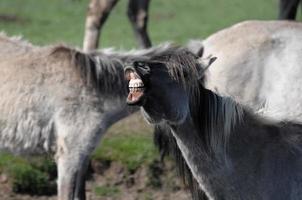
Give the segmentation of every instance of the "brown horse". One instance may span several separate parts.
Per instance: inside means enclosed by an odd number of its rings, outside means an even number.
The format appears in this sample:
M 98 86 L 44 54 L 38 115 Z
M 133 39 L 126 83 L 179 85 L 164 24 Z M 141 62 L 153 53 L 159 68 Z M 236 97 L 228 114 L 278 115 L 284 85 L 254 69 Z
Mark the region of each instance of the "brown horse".
M 91 0 L 89 4 L 86 21 L 85 30 L 85 34 L 84 38 L 83 47 L 84 51 L 89 51 L 93 50 L 97 48 L 99 44 L 99 38 L 100 32 L 109 15 L 111 11 L 119 0 Z M 135 35 L 138 40 L 140 47 L 145 48 L 151 47 L 151 42 L 148 35 L 147 31 L 148 13 L 149 4 L 150 0 L 129 0 L 128 7 L 128 12 L 127 10 L 128 17 L 132 25 Z

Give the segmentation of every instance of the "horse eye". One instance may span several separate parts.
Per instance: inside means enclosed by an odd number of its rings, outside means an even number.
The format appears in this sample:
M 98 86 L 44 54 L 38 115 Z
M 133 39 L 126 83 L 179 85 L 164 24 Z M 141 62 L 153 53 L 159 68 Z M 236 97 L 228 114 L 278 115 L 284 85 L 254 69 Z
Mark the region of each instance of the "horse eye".
M 145 65 L 145 63 L 138 61 L 133 64 L 137 67 L 144 67 Z

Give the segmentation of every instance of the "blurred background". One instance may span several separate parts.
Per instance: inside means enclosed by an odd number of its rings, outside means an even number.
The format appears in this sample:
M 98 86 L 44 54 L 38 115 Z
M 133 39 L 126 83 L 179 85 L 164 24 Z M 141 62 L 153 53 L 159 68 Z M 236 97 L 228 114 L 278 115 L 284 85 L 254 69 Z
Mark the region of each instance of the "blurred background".
M 163 199 L 189 199 L 189 194 L 177 176 L 172 162 L 167 158 L 164 164 L 159 161 L 159 154 L 153 144 L 152 137 L 152 127 L 146 124 L 139 114 L 135 114 L 110 128 L 92 157 L 87 189 L 88 199 L 123 199 L 127 200 L 136 199 L 140 200 Z M 178 0 L 150 0 L 148 30 L 153 45 L 166 41 L 172 41 L 183 45 L 190 39 L 202 39 L 217 31 L 241 21 L 254 19 L 263 20 L 273 20 L 277 18 L 278 8 L 278 0 Z M 89 1 L 85 0 L 0 0 L 0 30 L 11 36 L 16 35 L 21 35 L 27 40 L 36 45 L 44 45 L 62 43 L 81 48 L 83 42 L 86 13 Z M 56 168 L 51 156 L 35 157 L 23 157 L 13 156 L 7 153 L 0 153 L 0 200 L 34 199 L 38 200 L 47 199 L 56 199 Z M 101 33 L 100 48 L 110 47 L 121 48 L 126 50 L 136 48 L 137 44 L 129 21 L 126 14 L 128 0 L 120 0 L 110 15 Z M 299 6 L 297 20 L 301 20 L 301 9 Z

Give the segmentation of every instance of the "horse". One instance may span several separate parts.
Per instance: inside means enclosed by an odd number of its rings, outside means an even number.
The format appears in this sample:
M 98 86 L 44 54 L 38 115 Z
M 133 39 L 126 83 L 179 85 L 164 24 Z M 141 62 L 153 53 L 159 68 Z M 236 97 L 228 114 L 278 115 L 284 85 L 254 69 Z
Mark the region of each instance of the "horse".
M 17 37 L 8 37 L 2 33 L 0 37 L 0 90 L 2 96 L 0 100 L 0 150 L 22 155 L 26 154 L 30 155 L 47 153 L 54 155 L 58 172 L 58 200 L 85 199 L 85 174 L 89 161 L 89 157 L 108 128 L 114 123 L 138 110 L 138 108 L 129 108 L 125 102 L 127 95 L 127 83 L 124 78 L 124 64 L 134 59 L 143 59 L 160 53 L 171 45 L 162 45 L 146 50 L 139 50 L 127 52 L 106 49 L 89 53 L 84 53 L 79 50 L 63 45 L 57 45 L 38 47 Z
M 279 0 L 279 10 L 278 19 L 283 20 L 295 20 L 296 18 L 297 11 L 298 7 L 301 2 L 301 0 Z
M 222 96 L 205 88 L 204 83 L 207 77 L 205 72 L 217 57 L 210 57 L 206 59 L 201 59 L 199 54 L 195 54 L 184 48 L 174 47 L 159 55 L 143 60 L 137 60 L 125 68 L 125 76 L 129 83 L 129 93 L 126 102 L 130 105 L 137 105 L 141 107 L 141 111 L 147 121 L 153 124 L 163 124 L 171 130 L 179 148 L 194 177 L 209 199 L 248 199 L 301 199 L 302 193 L 302 175 L 301 171 L 302 163 L 302 125 L 293 121 L 277 121 L 263 117 L 237 102 L 229 97 Z
M 302 110 L 301 103 L 302 81 L 299 76 L 302 74 L 301 63 L 301 59 L 299 53 L 302 49 L 302 24 L 297 22 L 283 21 L 246 21 L 231 26 L 211 35 L 194 48 L 190 48 L 193 52 L 197 52 L 203 45 L 203 57 L 214 55 L 220 58 L 206 71 L 207 79 L 205 82 L 205 87 L 226 96 L 230 96 L 240 103 L 245 105 L 256 112 L 260 112 L 265 116 L 276 119 L 295 120 L 302 121 Z M 237 48 L 239 51 L 232 51 Z
M 89 51 L 93 50 L 97 48 L 99 44 L 99 39 L 100 31 L 107 19 L 111 11 L 119 0 L 91 0 L 89 4 L 85 25 L 85 34 L 83 43 L 83 47 L 84 51 Z M 151 41 L 147 32 L 148 12 L 149 4 L 150 0 L 129 0 L 128 5 L 128 9 L 127 14 L 133 28 L 135 35 L 138 40 L 139 46 L 142 48 L 146 48 L 151 47 Z
M 205 87 L 225 96 L 229 96 L 258 113 L 264 116 L 278 120 L 295 120 L 302 121 L 301 103 L 301 80 L 298 76 L 301 75 L 300 57 L 296 53 L 302 50 L 300 45 L 301 41 L 302 28 L 301 24 L 296 22 L 274 21 L 246 21 L 231 26 L 211 35 L 203 41 L 199 40 L 190 41 L 187 46 L 194 54 L 201 50 L 204 58 L 214 54 L 219 58 L 206 72 L 206 79 L 204 83 Z M 169 128 L 164 125 L 155 125 L 154 138 L 155 144 L 159 147 L 161 154 L 172 154 L 180 167 L 181 175 L 188 179 L 189 185 L 195 185 L 191 174 L 182 157 L 175 140 L 171 134 Z M 191 187 L 193 193 L 197 194 L 195 199 L 202 199 L 195 187 Z M 233 50 L 238 48 L 238 52 Z

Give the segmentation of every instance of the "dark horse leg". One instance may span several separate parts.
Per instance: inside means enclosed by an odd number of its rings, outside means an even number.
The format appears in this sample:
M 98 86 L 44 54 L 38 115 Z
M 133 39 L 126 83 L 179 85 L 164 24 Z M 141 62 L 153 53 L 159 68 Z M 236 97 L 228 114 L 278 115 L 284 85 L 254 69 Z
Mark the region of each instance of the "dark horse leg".
M 89 51 L 93 50 L 97 48 L 99 44 L 99 38 L 101 29 L 110 13 L 113 8 L 116 4 L 118 0 L 91 0 L 88 8 L 85 26 L 85 34 L 83 44 L 83 50 L 85 51 Z
M 279 0 L 279 14 L 278 19 L 285 20 L 295 20 L 296 16 L 297 10 L 300 0 Z
M 138 40 L 140 47 L 145 48 L 151 47 L 151 42 L 148 35 L 147 31 L 148 13 L 148 9 L 150 0 L 129 0 L 128 10 L 127 13 L 130 21 L 133 27 L 135 35 Z

